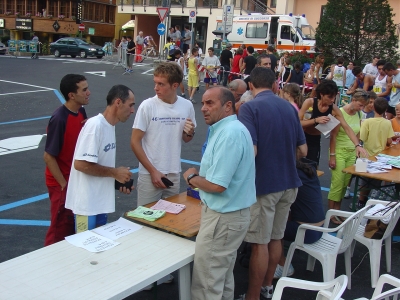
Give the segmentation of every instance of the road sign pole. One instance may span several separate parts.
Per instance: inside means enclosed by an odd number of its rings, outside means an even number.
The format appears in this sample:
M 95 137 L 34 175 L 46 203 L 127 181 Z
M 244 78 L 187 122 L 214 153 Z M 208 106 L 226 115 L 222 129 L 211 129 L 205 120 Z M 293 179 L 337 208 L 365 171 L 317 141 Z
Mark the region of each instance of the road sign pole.
M 224 32 L 222 35 L 222 42 L 226 41 L 225 40 L 226 28 L 226 23 L 228 20 L 228 15 L 226 7 L 226 4 L 224 7 Z

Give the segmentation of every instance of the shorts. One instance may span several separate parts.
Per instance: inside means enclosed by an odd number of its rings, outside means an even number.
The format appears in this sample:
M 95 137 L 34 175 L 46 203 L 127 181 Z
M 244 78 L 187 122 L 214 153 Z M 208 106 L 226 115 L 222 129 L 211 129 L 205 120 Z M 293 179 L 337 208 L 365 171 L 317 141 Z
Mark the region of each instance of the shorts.
M 166 174 L 166 177 L 174 183 L 172 187 L 164 189 L 154 187 L 150 174 L 143 174 L 139 173 L 136 190 L 137 190 L 137 206 L 143 206 L 152 202 L 169 197 L 174 195 L 179 194 L 180 188 L 180 173 L 172 173 Z
M 395 109 L 396 108 L 389 105 L 388 106 L 387 111 L 386 112 L 391 114 L 395 116 L 396 114 Z
M 210 79 L 212 83 L 217 83 L 217 78 L 204 78 L 204 83 L 210 83 Z
M 97 227 L 99 227 L 106 224 L 107 222 L 107 214 L 101 214 L 88 216 L 75 214 L 75 227 L 76 233 L 78 233 L 93 229 Z
M 293 202 L 295 201 L 298 189 L 296 188 L 291 188 L 283 191 L 257 196 L 257 202 L 250 207 L 251 219 L 250 226 L 245 238 L 246 242 L 258 244 L 268 244 L 272 238 L 274 240 L 279 240 L 283 238 L 290 208 Z
M 191 87 L 198 87 L 199 85 L 199 77 L 197 75 L 193 75 L 189 74 L 188 77 L 188 86 Z

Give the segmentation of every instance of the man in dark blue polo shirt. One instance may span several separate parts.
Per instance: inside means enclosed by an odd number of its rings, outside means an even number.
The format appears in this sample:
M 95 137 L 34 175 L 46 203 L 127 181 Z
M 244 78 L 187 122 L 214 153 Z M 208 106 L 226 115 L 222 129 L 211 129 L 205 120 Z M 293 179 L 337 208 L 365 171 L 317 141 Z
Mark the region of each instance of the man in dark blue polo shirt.
M 245 240 L 253 245 L 249 268 L 249 284 L 247 293 L 239 299 L 251 300 L 260 298 L 260 290 L 262 296 L 266 298 L 272 298 L 272 281 L 282 250 L 281 241 L 283 237 L 290 206 L 296 198 L 297 188 L 301 185 L 301 181 L 297 174 L 296 165 L 296 151 L 301 158 L 307 155 L 307 148 L 304 133 L 296 110 L 290 103 L 276 96 L 272 91 L 275 80 L 275 73 L 270 69 L 258 67 L 251 72 L 250 89 L 253 95 L 254 99 L 242 105 L 239 112 L 239 119 L 248 129 L 252 137 L 255 153 L 256 175 L 256 186 L 257 202 L 251 206 L 251 223 Z

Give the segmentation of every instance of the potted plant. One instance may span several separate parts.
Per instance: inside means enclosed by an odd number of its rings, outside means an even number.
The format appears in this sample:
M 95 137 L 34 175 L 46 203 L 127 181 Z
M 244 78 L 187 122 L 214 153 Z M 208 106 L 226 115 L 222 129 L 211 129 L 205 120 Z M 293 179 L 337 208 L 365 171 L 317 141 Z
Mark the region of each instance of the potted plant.
M 5 14 L 6 15 L 8 16 L 12 14 L 11 13 L 10 11 L 6 11 Z
M 71 16 L 71 18 L 74 22 L 76 19 L 76 17 L 75 16 Z
M 20 12 L 15 12 L 15 16 L 18 17 L 20 16 Z
M 64 15 L 60 15 L 59 14 L 58 19 L 62 20 L 66 17 Z
M 31 17 L 33 15 L 29 12 L 25 14 L 25 17 Z
M 53 15 L 49 14 L 48 13 L 47 18 L 52 19 L 53 17 Z

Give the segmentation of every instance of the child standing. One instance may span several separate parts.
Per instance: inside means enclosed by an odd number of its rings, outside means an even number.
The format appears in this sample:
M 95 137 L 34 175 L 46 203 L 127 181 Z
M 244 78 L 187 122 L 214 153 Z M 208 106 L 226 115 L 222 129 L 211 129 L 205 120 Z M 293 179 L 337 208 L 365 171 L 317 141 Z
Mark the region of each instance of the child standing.
M 193 98 L 197 88 L 199 87 L 199 72 L 197 67 L 199 63 L 199 61 L 197 57 L 199 52 L 198 48 L 193 48 L 191 52 L 191 56 L 188 60 L 188 67 L 189 71 L 188 78 L 188 91 L 190 100 L 194 105 L 196 102 Z

